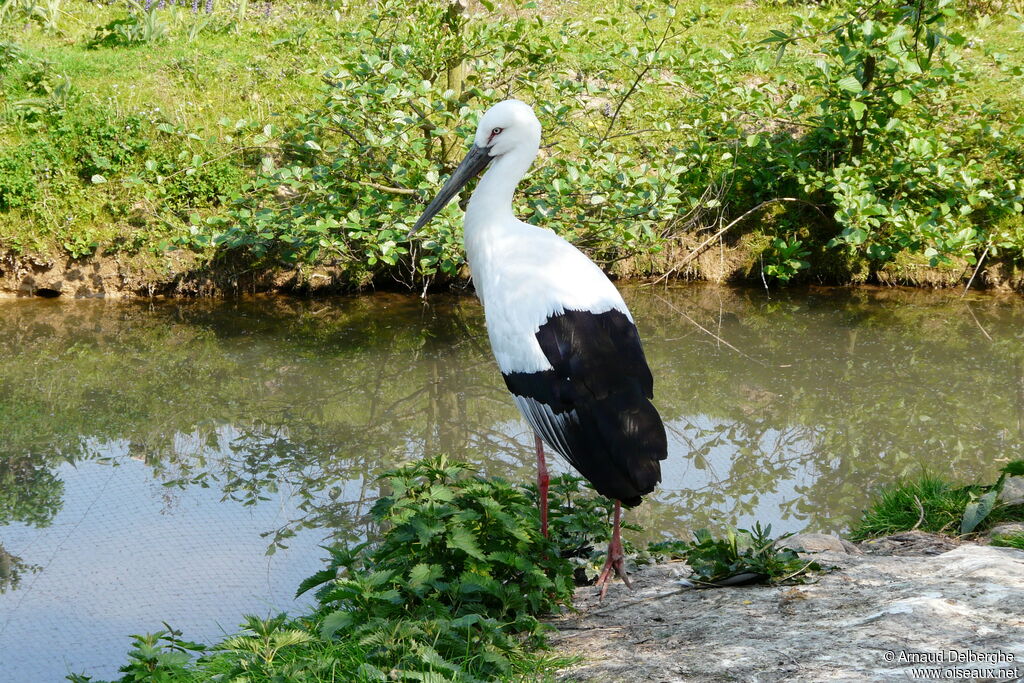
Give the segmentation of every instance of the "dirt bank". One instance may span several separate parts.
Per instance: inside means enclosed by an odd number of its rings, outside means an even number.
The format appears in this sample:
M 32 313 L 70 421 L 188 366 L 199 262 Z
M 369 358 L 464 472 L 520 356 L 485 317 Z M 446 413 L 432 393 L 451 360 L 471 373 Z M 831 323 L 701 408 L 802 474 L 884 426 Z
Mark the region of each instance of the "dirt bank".
M 213 297 L 252 293 L 326 294 L 357 291 L 371 287 L 420 291 L 422 283 L 410 286 L 400 272 L 379 274 L 373 279 L 363 269 L 344 264 L 300 267 L 258 265 L 237 260 L 225 259 L 209 262 L 188 251 L 172 251 L 159 255 L 147 254 L 101 253 L 78 259 L 62 256 L 34 256 L 0 252 L 0 297 L 129 298 L 172 297 Z M 622 260 L 609 265 L 612 275 L 623 280 L 676 280 L 713 282 L 763 282 L 749 244 L 742 242 L 705 249 L 695 256 L 692 250 L 698 244 L 673 244 L 656 254 Z M 806 279 L 815 284 L 849 285 L 870 284 L 932 288 L 963 287 L 975 272 L 967 266 L 933 268 L 924 263 L 899 261 L 876 271 L 824 273 Z M 977 273 L 971 288 L 1024 293 L 1024 269 L 1016 265 L 989 260 Z M 431 289 L 445 288 L 445 283 L 432 282 Z
M 343 268 L 322 267 L 312 268 L 272 268 L 236 261 L 204 262 L 189 252 L 175 251 L 157 258 L 148 255 L 100 254 L 85 258 L 24 256 L 8 253 L 0 257 L 0 297 L 131 298 L 170 297 L 213 297 L 266 292 L 310 293 L 351 291 L 360 288 Z

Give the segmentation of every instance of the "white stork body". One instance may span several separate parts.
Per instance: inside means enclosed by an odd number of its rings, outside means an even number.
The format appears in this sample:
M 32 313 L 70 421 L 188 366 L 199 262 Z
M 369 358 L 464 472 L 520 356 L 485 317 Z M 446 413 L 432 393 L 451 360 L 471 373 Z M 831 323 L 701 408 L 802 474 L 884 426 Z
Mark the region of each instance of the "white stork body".
M 477 295 L 484 306 L 489 337 L 493 353 L 502 372 L 536 372 L 553 369 L 541 348 L 535 334 L 546 321 L 569 310 L 603 313 L 614 308 L 632 319 L 620 294 L 600 269 L 576 248 L 551 231 L 522 222 L 510 217 L 497 219 L 477 214 L 471 201 L 465 224 L 465 245 Z
M 602 271 L 575 247 L 552 232 L 517 220 L 512 211 L 513 192 L 539 150 L 540 125 L 529 106 L 514 99 L 494 105 L 481 119 L 473 148 L 416 224 L 414 233 L 444 206 L 471 177 L 490 164 L 468 204 L 464 227 L 466 252 L 477 293 L 483 305 L 492 350 L 515 403 L 537 435 L 542 528 L 547 533 L 547 478 L 541 439 L 568 460 L 604 495 L 616 500 L 614 528 L 605 569 L 599 581 L 604 595 L 612 569 L 625 579 L 619 533 L 620 502 L 633 507 L 660 482 L 660 461 L 666 457 L 667 446 L 663 424 L 651 402 L 654 384 L 631 316 L 619 292 Z

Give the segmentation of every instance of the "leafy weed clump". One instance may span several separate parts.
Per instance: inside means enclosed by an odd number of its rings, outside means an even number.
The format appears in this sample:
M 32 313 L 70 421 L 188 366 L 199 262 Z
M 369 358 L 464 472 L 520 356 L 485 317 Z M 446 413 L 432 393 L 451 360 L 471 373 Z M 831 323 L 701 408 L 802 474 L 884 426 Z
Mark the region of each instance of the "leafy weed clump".
M 740 529 L 728 529 L 722 539 L 715 539 L 707 529 L 701 529 L 694 533 L 695 540 L 691 542 L 678 540 L 652 544 L 647 548 L 650 553 L 685 560 L 694 572 L 688 579 L 698 586 L 727 586 L 751 583 L 767 583 L 804 582 L 809 572 L 824 571 L 819 563 L 801 558 L 795 549 L 777 547 L 778 542 L 787 538 L 791 533 L 772 540 L 770 524 L 763 528 L 758 522 L 752 530 Z
M 572 596 L 571 564 L 560 557 L 556 544 L 540 536 L 535 505 L 521 488 L 498 479 L 486 480 L 473 476 L 472 467 L 440 456 L 411 464 L 384 475 L 392 494 L 381 498 L 372 510 L 373 520 L 385 530 L 377 541 L 350 548 L 333 548 L 330 566 L 301 584 L 299 594 L 314 588 L 321 607 L 315 619 L 319 636 L 326 641 L 355 641 L 368 650 L 359 674 L 382 681 L 390 672 L 413 678 L 429 673 L 459 680 L 492 679 L 510 674 L 526 652 L 524 646 L 541 644 L 543 628 L 537 617 L 569 604 Z
M 932 533 L 949 534 L 965 534 L 986 528 L 997 522 L 1024 519 L 1024 506 L 1002 504 L 997 500 L 1007 476 L 1024 474 L 1024 461 L 1014 461 L 1004 467 L 996 483 L 989 485 L 972 485 L 958 487 L 947 481 L 926 474 L 916 480 L 906 481 L 881 492 L 878 498 L 866 511 L 850 535 L 855 541 L 916 529 Z

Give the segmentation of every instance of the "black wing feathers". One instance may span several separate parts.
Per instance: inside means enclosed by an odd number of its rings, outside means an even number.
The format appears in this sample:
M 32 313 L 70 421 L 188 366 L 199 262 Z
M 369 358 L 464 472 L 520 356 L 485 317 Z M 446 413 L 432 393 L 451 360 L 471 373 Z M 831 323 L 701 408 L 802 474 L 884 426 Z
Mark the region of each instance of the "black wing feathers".
M 511 393 L 524 398 L 517 400 L 527 419 L 549 445 L 561 454 L 604 495 L 620 500 L 627 506 L 637 505 L 661 480 L 660 461 L 666 457 L 667 444 L 662 420 L 649 400 L 653 395 L 653 382 L 635 326 L 622 312 L 613 310 L 599 314 L 582 311 L 568 311 L 550 318 L 537 332 L 537 339 L 553 370 L 536 373 L 511 373 L 504 376 Z

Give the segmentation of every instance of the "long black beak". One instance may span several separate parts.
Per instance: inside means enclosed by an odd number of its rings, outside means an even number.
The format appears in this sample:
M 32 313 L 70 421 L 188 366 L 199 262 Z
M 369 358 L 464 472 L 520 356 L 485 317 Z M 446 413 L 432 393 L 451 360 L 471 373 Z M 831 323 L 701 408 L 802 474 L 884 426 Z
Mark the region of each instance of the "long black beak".
M 436 214 L 442 210 L 468 181 L 477 176 L 488 164 L 493 159 L 489 154 L 489 148 L 478 146 L 474 144 L 465 157 L 423 213 L 406 237 L 411 237 L 432 219 Z

